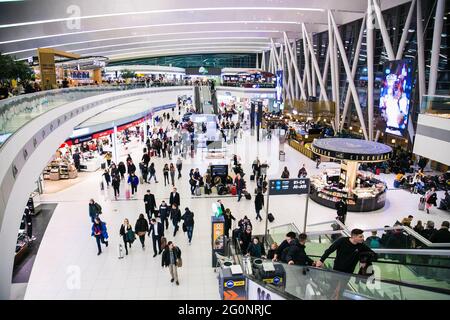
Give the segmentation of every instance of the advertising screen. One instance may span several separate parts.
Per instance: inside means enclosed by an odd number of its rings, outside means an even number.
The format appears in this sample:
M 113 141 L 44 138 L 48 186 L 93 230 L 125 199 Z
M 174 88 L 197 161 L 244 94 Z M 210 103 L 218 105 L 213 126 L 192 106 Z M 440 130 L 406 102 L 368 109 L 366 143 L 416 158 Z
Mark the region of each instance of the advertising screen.
M 391 61 L 385 64 L 380 91 L 380 100 L 379 107 L 383 118 L 386 124 L 386 132 L 397 135 L 402 135 L 404 130 L 407 128 L 410 105 L 412 81 L 411 61 L 405 60 L 398 60 L 396 61 Z
M 286 300 L 286 299 L 270 290 L 264 287 L 249 279 L 247 281 L 247 295 L 248 295 L 247 299 L 250 300 Z
M 276 102 L 281 104 L 283 102 L 282 99 L 282 95 L 283 77 L 283 71 L 281 70 L 277 70 L 276 73 Z

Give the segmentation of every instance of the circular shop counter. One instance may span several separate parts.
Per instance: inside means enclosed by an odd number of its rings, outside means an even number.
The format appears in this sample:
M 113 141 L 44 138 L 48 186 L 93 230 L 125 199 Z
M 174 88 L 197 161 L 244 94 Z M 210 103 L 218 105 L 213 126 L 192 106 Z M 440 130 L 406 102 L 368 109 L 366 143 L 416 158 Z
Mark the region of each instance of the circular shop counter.
M 385 206 L 386 196 L 386 189 L 380 192 L 369 192 L 364 189 L 355 190 L 356 194 L 349 195 L 347 192 L 337 188 L 329 186 L 324 188 L 320 188 L 312 182 L 311 187 L 310 199 L 324 206 L 335 209 L 336 203 L 343 197 L 347 199 L 347 210 L 351 212 L 365 212 L 374 211 L 382 208 Z M 366 195 L 370 193 L 368 197 Z

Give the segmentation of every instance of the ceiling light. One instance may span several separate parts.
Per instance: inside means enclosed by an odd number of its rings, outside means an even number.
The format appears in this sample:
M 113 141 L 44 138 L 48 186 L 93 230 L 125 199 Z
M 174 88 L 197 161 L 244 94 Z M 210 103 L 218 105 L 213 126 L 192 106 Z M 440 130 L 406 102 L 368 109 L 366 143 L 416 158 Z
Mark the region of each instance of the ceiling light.
M 257 24 L 291 24 L 300 25 L 301 23 L 297 21 L 278 21 L 256 20 L 250 21 L 206 21 L 186 22 L 172 23 L 162 24 L 144 25 L 136 26 L 120 27 L 91 30 L 73 32 L 48 35 L 26 38 L 11 40 L 4 41 L 0 42 L 0 44 L 5 44 L 25 41 L 57 37 L 63 36 L 67 36 L 79 34 L 84 34 L 101 32 L 122 30 L 133 29 L 138 29 L 154 27 L 182 26 L 188 25 L 217 24 L 238 24 L 242 23 Z
M 49 47 L 53 48 L 57 47 L 73 45 L 89 43 L 107 41 L 136 38 L 152 37 L 161 36 L 177 35 L 188 34 L 216 33 L 231 33 L 235 32 L 240 33 L 251 33 L 255 32 L 260 33 L 280 33 L 283 31 L 275 30 L 218 30 L 212 31 L 207 30 L 203 31 L 193 31 L 185 32 L 163 33 L 153 34 L 135 35 L 123 36 L 119 37 L 105 38 L 91 40 L 53 44 Z M 29 48 L 27 49 L 8 52 L 4 52 L 3 54 L 14 54 L 24 52 L 37 50 L 39 48 Z
M 153 14 L 184 12 L 207 11 L 244 10 L 252 10 L 250 11 L 259 10 L 284 11 L 309 11 L 324 12 L 326 9 L 318 8 L 305 8 L 273 7 L 215 7 L 213 8 L 187 8 L 175 9 L 153 10 L 144 11 L 128 12 L 113 13 L 97 15 L 92 15 L 77 17 L 77 19 L 85 19 L 102 18 L 120 16 L 132 15 Z M 74 19 L 74 17 L 64 17 L 66 18 L 61 18 L 44 20 L 40 20 L 0 25 L 0 28 L 16 27 L 21 26 L 39 24 L 49 23 L 56 22 L 69 21 Z

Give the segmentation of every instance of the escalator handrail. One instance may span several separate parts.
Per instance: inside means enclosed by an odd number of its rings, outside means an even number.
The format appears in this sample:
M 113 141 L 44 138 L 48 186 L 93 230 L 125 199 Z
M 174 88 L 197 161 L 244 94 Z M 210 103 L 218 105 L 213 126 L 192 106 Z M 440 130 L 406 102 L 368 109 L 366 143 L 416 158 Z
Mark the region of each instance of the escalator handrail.
M 449 295 L 450 295 L 450 289 L 432 287 L 425 285 L 415 284 L 407 282 L 400 281 L 388 279 L 377 279 L 377 281 L 388 284 L 401 286 L 416 289 Z M 325 268 L 320 268 L 312 266 L 289 265 L 289 266 L 294 266 L 301 268 L 305 268 L 307 272 L 309 268 L 310 269 L 322 271 L 337 274 L 343 276 L 345 275 L 346 277 L 350 276 L 352 277 L 359 278 L 362 280 L 366 280 L 369 278 L 367 277 L 352 273 L 352 274 Z M 280 261 L 276 261 L 282 265 L 288 265 L 287 263 L 282 262 Z M 272 260 L 265 259 L 260 259 L 268 262 Z
M 408 267 L 412 266 L 413 267 L 420 267 L 435 268 L 446 269 L 450 269 L 450 267 L 443 265 L 418 264 L 414 263 L 405 262 L 405 263 L 394 261 L 377 260 L 372 262 L 373 263 L 387 264 L 400 265 Z M 307 255 L 311 258 L 316 258 L 320 259 L 321 257 L 322 256 L 314 255 Z M 336 258 L 331 256 L 330 256 L 326 259 L 330 259 L 334 260 Z

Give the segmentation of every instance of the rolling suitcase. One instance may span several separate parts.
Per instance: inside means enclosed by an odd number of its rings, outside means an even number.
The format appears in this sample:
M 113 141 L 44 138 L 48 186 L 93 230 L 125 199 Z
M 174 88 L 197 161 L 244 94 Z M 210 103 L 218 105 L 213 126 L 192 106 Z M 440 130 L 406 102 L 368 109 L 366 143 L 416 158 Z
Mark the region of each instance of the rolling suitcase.
M 100 189 L 103 190 L 104 190 L 104 183 L 102 180 L 100 183 Z
M 272 213 L 270 213 L 269 212 L 268 217 L 269 222 L 273 222 L 274 221 L 274 217 Z
M 252 198 L 250 193 L 248 192 L 244 192 L 244 195 L 247 200 L 251 200 Z
M 123 244 L 121 243 L 119 243 L 118 248 L 118 257 L 119 259 L 123 259 L 124 257 L 123 248 Z
M 195 190 L 195 195 L 197 196 L 201 196 L 201 190 L 199 186 L 197 186 Z
M 235 196 L 237 194 L 237 190 L 236 186 L 231 186 L 230 193 L 231 191 L 231 195 Z
M 255 175 L 253 174 L 251 175 L 250 176 L 250 180 L 253 181 L 255 180 Z
M 128 188 L 125 193 L 126 198 L 127 200 L 131 198 L 131 192 Z

